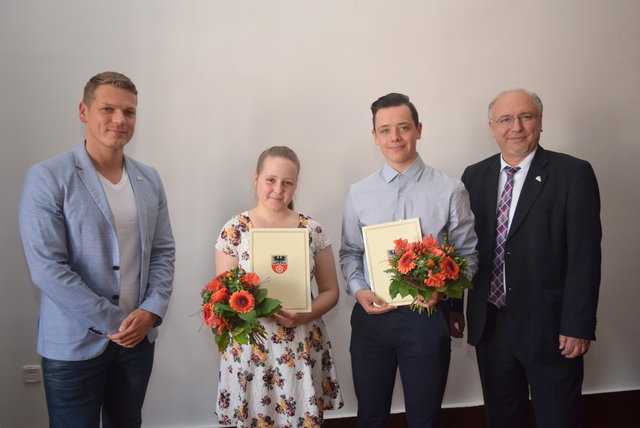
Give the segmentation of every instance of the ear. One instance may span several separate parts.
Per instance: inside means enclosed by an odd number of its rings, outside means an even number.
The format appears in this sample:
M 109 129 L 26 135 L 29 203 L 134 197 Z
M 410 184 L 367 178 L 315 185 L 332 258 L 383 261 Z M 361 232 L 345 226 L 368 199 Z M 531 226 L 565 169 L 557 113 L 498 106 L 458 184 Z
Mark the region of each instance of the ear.
M 79 107 L 79 117 L 81 121 L 81 122 L 86 123 L 88 122 L 88 111 L 89 107 L 83 102 L 80 102 Z
M 421 136 L 423 125 L 421 122 L 419 122 L 416 128 L 417 130 L 417 139 L 420 139 L 421 137 Z
M 254 186 L 257 185 L 257 181 L 258 175 L 255 171 L 253 174 L 254 182 Z
M 379 143 L 377 139 L 377 134 L 375 129 L 373 129 L 372 128 L 371 133 L 374 139 L 374 143 L 378 146 L 379 146 Z

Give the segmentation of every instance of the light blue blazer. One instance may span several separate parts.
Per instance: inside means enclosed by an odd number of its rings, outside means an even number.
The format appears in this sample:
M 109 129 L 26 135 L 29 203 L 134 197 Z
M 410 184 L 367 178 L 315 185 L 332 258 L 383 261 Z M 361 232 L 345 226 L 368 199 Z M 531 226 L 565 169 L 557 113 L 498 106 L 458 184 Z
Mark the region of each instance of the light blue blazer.
M 19 212 L 20 228 L 25 254 L 32 280 L 41 291 L 41 301 L 38 328 L 38 353 L 46 358 L 70 361 L 85 360 L 100 355 L 105 349 L 109 341 L 105 334 L 116 333 L 120 324 L 128 314 L 118 307 L 120 285 L 119 250 L 112 213 L 97 172 L 83 145 L 74 150 L 34 165 L 26 175 Z M 164 189 L 156 170 L 125 156 L 124 165 L 132 186 L 136 202 L 141 242 L 141 263 L 138 307 L 160 316 L 159 325 L 166 312 L 171 293 L 174 273 L 175 248 Z M 158 335 L 155 326 L 147 336 L 152 343 Z

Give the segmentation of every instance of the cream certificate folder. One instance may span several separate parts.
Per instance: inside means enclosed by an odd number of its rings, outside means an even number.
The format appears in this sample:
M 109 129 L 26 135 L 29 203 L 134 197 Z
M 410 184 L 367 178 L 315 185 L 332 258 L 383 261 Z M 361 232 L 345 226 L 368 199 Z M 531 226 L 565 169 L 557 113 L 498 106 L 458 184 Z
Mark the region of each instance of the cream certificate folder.
M 311 312 L 310 268 L 309 263 L 309 233 L 307 228 L 250 228 L 250 260 L 251 270 L 259 275 L 270 297 L 281 300 L 283 309 L 299 312 Z
M 370 284 L 374 293 L 387 302 L 394 305 L 407 305 L 412 303 L 413 299 L 410 295 L 403 298 L 398 294 L 393 300 L 389 294 L 389 287 L 391 280 L 390 274 L 384 271 L 390 268 L 388 261 L 390 252 L 393 252 L 395 247 L 394 241 L 397 239 L 406 239 L 410 242 L 421 241 L 421 231 L 419 218 L 411 219 L 379 224 L 362 227 L 365 252 Z

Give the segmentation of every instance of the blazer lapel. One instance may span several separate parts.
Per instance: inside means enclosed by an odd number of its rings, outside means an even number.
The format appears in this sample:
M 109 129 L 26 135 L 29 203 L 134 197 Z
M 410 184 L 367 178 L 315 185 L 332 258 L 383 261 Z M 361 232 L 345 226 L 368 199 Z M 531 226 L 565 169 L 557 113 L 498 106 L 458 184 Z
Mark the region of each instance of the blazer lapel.
M 496 211 L 497 213 L 498 191 L 498 187 L 500 171 L 500 154 L 494 157 L 486 167 L 481 178 L 483 184 L 482 187 L 485 193 L 482 199 L 483 201 L 487 201 L 485 207 L 484 207 L 486 218 L 492 220 L 488 230 L 495 231 L 497 220 Z
M 112 212 L 96 170 L 83 144 L 75 149 L 74 152 L 77 172 L 84 185 L 114 231 L 115 231 L 115 224 Z
M 519 198 L 507 239 L 513 235 L 520 225 L 526 216 L 533 203 L 544 186 L 547 180 L 547 171 L 544 169 L 548 161 L 547 153 L 542 147 L 538 147 L 537 151 L 530 167 Z
M 147 210 L 148 206 L 146 197 L 146 193 L 148 190 L 148 184 L 143 175 L 139 173 L 133 162 L 130 161 L 128 157 L 125 156 L 125 169 L 132 187 L 136 203 L 136 207 L 138 211 L 138 223 L 143 254 L 146 247 L 150 244 L 148 241 L 149 237 L 148 230 L 148 214 Z

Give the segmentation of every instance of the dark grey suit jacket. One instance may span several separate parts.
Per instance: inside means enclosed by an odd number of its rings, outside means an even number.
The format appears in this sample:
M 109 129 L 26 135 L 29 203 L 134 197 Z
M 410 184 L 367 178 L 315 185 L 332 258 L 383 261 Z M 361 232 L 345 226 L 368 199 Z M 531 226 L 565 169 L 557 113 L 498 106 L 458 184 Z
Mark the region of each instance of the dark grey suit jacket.
M 505 266 L 507 293 L 508 340 L 517 357 L 525 362 L 549 362 L 561 358 L 558 340 L 559 335 L 595 340 L 596 312 L 601 272 L 601 235 L 599 190 L 593 169 L 588 162 L 564 154 L 548 151 L 539 146 L 530 167 L 517 206 L 506 243 Z M 470 195 L 471 206 L 475 216 L 479 255 L 479 270 L 473 280 L 474 288 L 469 294 L 467 309 L 469 344 L 477 345 L 485 330 L 487 303 L 495 242 L 496 214 L 500 158 L 498 154 L 466 168 L 462 179 Z

